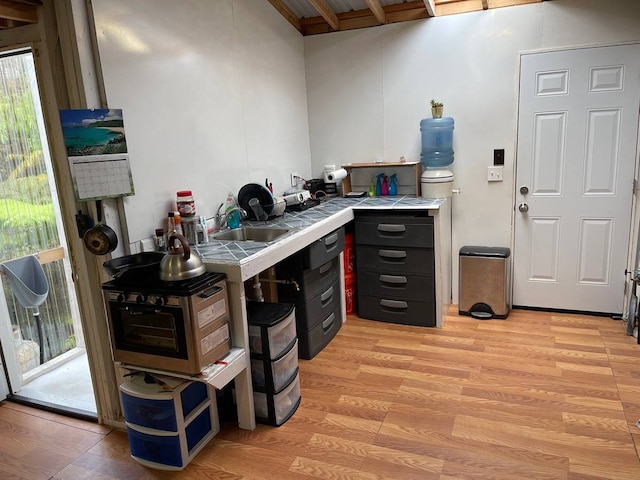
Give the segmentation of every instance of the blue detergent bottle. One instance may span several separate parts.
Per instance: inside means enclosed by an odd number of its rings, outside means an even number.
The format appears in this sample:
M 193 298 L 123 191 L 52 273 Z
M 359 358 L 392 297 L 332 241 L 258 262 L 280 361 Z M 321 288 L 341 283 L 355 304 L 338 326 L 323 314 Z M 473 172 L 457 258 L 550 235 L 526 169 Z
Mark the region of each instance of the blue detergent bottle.
M 397 173 L 396 175 L 395 173 L 390 176 L 390 180 L 388 194 L 390 196 L 396 196 L 397 194 Z

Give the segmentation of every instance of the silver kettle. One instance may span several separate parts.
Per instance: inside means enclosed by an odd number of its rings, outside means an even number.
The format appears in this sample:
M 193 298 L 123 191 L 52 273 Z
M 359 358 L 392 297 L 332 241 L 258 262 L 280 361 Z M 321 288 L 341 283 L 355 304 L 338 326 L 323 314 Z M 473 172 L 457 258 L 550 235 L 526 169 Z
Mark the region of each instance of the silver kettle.
M 177 234 L 172 234 L 169 239 L 168 244 L 168 252 L 162 259 L 160 263 L 160 279 L 163 281 L 180 281 L 203 275 L 206 271 L 206 267 L 199 256 L 195 253 L 192 253 L 189 244 L 183 235 Z M 176 239 L 180 242 L 181 246 L 176 248 Z

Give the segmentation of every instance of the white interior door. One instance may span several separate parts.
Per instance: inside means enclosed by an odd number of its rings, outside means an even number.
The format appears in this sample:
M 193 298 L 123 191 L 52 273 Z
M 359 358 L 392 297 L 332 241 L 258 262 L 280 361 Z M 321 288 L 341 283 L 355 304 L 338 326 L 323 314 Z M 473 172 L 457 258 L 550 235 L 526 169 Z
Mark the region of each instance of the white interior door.
M 622 313 L 626 262 L 628 252 L 637 139 L 640 91 L 640 45 L 625 45 L 522 55 L 521 59 L 517 162 L 513 305 L 595 312 Z

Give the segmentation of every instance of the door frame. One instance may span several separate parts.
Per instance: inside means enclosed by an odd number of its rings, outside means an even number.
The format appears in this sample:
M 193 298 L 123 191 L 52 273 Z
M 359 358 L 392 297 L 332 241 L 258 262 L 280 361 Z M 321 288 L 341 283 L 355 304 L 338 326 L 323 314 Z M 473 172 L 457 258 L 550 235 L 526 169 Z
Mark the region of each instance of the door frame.
M 76 32 L 83 20 L 81 12 L 76 19 L 71 7 L 84 7 L 84 3 L 76 0 L 44 2 L 39 9 L 39 23 L 4 31 L 0 42 L 0 48 L 9 50 L 30 47 L 33 53 L 37 80 L 57 191 L 67 242 L 65 246 L 68 250 L 84 335 L 87 355 L 96 402 L 98 422 L 114 426 L 122 426 L 122 415 L 118 389 L 118 380 L 112 359 L 108 339 L 109 335 L 100 285 L 106 274 L 100 266 L 104 258 L 90 255 L 76 231 L 75 212 L 82 207 L 95 217 L 95 206 L 86 204 L 78 204 L 75 199 L 73 185 L 64 142 L 59 114 L 59 108 L 87 108 L 90 102 L 87 97 L 92 85 L 86 86 L 82 71 L 79 49 L 81 45 L 77 39 Z
M 525 55 L 558 52 L 566 52 L 574 50 L 582 50 L 596 48 L 632 45 L 640 45 L 640 41 L 628 41 L 603 44 L 592 44 L 568 47 L 555 47 L 521 51 L 518 55 L 516 78 L 515 119 L 515 132 L 514 147 L 515 157 L 512 181 L 512 201 L 511 236 L 510 243 L 512 252 L 514 252 L 516 234 L 515 229 L 518 199 L 517 173 L 519 164 L 517 155 L 520 131 L 518 127 L 520 111 L 520 85 L 522 65 L 522 57 Z M 638 112 L 639 121 L 637 127 L 637 137 L 634 173 L 634 187 L 632 201 L 630 224 L 630 230 L 627 249 L 626 270 L 630 273 L 626 274 L 623 301 L 623 317 L 626 318 L 631 290 L 631 274 L 635 269 L 640 256 L 636 254 L 640 246 L 640 209 L 638 205 L 638 195 L 640 184 L 639 177 L 640 173 L 640 112 Z M 510 290 L 511 299 L 513 298 L 515 261 L 510 264 L 511 281 Z

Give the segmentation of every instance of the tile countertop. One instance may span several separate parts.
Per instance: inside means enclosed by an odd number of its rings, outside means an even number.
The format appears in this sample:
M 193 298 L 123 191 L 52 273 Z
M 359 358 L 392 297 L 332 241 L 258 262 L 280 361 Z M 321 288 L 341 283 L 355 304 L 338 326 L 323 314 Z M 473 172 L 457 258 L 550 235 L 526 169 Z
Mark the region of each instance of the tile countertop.
M 193 247 L 201 257 L 209 270 L 224 273 L 233 281 L 244 281 L 263 271 L 334 230 L 354 219 L 353 210 L 394 210 L 439 209 L 446 199 L 431 199 L 409 196 L 396 197 L 333 198 L 307 210 L 296 212 L 287 212 L 282 216 L 269 220 L 266 225 L 270 227 L 287 228 L 292 231 L 271 242 L 209 240 L 211 241 Z M 245 221 L 241 224 L 248 226 L 266 226 L 265 222 Z

